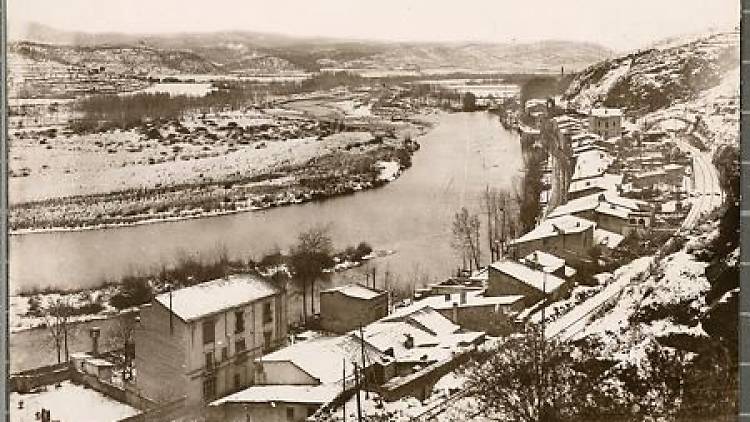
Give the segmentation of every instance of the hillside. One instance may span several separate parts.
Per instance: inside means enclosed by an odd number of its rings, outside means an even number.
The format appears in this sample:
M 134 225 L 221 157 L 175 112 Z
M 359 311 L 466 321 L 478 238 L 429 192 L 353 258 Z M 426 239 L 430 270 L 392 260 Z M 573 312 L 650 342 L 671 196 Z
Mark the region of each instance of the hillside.
M 574 79 L 565 95 L 577 108 L 586 109 L 597 103 L 613 107 L 620 107 L 639 115 L 665 108 L 675 104 L 697 99 L 703 92 L 720 84 L 724 75 L 739 66 L 739 31 L 735 30 L 685 39 L 673 39 L 621 57 L 603 61 L 587 68 Z
M 188 51 L 162 50 L 139 46 L 100 46 L 96 47 L 80 46 L 70 46 L 43 44 L 28 42 L 16 42 L 9 45 L 9 54 L 21 56 L 26 59 L 38 62 L 52 62 L 69 66 L 79 66 L 93 69 L 103 67 L 112 73 L 127 74 L 139 74 L 173 72 L 182 73 L 212 73 L 218 68 L 206 59 Z
M 33 23 L 21 34 L 13 34 L 13 39 L 42 44 L 52 44 L 80 48 L 100 49 L 112 46 L 137 46 L 154 51 L 192 53 L 196 58 L 227 71 L 234 71 L 260 67 L 272 70 L 295 70 L 318 71 L 321 67 L 390 69 L 399 68 L 445 68 L 490 70 L 502 72 L 549 70 L 556 72 L 562 67 L 577 70 L 610 56 L 612 51 L 592 43 L 550 41 L 531 43 L 430 43 L 412 42 L 406 43 L 360 40 L 347 40 L 323 38 L 308 38 L 244 31 L 171 34 L 167 35 L 69 32 Z M 260 57 L 264 59 L 259 66 L 256 59 Z
M 403 67 L 435 68 L 450 67 L 493 70 L 500 69 L 505 72 L 549 70 L 557 72 L 563 67 L 572 70 L 579 70 L 592 63 L 610 56 L 610 51 L 596 44 L 559 41 L 546 41 L 531 43 L 462 43 L 440 44 L 397 44 L 390 47 L 387 51 L 367 57 L 363 64 L 381 65 L 394 68 Z M 358 63 L 349 62 L 339 63 L 343 67 L 355 67 Z

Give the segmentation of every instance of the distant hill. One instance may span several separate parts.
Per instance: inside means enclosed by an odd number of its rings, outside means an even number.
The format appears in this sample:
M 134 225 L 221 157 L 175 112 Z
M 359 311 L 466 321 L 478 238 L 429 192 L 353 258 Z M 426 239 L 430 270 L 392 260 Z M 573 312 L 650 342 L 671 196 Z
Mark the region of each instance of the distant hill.
M 214 73 L 218 67 L 197 54 L 187 51 L 165 50 L 136 46 L 101 46 L 97 47 L 83 46 L 53 45 L 28 42 L 12 42 L 8 47 L 10 58 L 14 55 L 20 56 L 27 60 L 39 62 L 52 62 L 64 65 L 75 66 L 84 66 L 88 68 L 97 68 L 104 67 L 110 72 L 134 74 L 161 73 Z
M 587 68 L 575 77 L 564 96 L 580 108 L 586 109 L 597 103 L 607 106 L 620 107 L 632 112 L 643 114 L 669 107 L 673 104 L 697 99 L 702 93 L 721 84 L 724 76 L 739 67 L 739 30 L 734 30 L 666 40 L 644 49 L 623 56 L 602 61 Z
M 12 34 L 17 41 L 92 49 L 118 47 L 137 48 L 151 58 L 156 50 L 195 54 L 191 58 L 197 64 L 201 59 L 206 62 L 205 70 L 231 71 L 255 68 L 274 70 L 301 70 L 314 71 L 324 67 L 375 68 L 448 68 L 486 70 L 502 72 L 546 70 L 558 71 L 562 67 L 571 70 L 578 70 L 612 55 L 610 50 L 596 44 L 561 41 L 550 41 L 529 43 L 402 43 L 375 41 L 359 41 L 323 38 L 308 38 L 244 31 L 201 33 L 155 34 L 88 33 L 64 31 L 37 24 L 31 24 L 20 34 Z

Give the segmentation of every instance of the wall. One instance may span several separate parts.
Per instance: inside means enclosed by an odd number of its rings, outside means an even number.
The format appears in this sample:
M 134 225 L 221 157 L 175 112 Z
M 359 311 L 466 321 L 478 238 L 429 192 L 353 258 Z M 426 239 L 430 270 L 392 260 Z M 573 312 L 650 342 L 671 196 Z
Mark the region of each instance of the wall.
M 310 405 L 276 402 L 274 407 L 267 403 L 227 403 L 219 407 L 210 409 L 208 420 L 210 422 L 288 422 L 287 413 L 289 408 L 293 413 L 293 417 L 292 421 L 298 422 L 303 421 L 316 410 L 320 406 L 310 404 Z
M 291 362 L 285 361 L 264 361 L 258 364 L 261 365 L 264 375 L 262 380 L 259 379 L 259 383 L 274 385 L 315 385 L 319 384 L 318 380 L 309 375 Z
M 144 306 L 141 311 L 141 320 L 134 333 L 135 351 L 135 366 L 138 372 L 137 377 L 137 385 L 143 395 L 157 402 L 169 401 L 185 395 L 189 380 L 185 374 L 186 356 L 187 345 L 186 340 L 188 336 L 187 325 L 177 317 L 172 318 L 173 329 L 170 334 L 169 311 L 155 300 L 152 305 Z
M 524 296 L 523 302 L 528 306 L 537 302 L 543 298 L 542 292 L 508 275 L 490 267 L 488 282 L 487 296 L 494 296 L 519 295 Z
M 537 250 L 547 252 L 567 260 L 576 258 L 576 255 L 587 254 L 588 250 L 593 246 L 593 226 L 582 232 L 555 236 L 542 239 L 536 239 L 521 243 L 517 243 L 511 246 L 516 258 L 523 257 Z
M 368 300 L 351 297 L 336 291 L 321 292 L 320 297 L 321 328 L 335 333 L 342 334 L 366 325 L 386 316 L 388 311 L 388 297 L 387 293 L 383 293 L 375 298 Z
M 457 320 L 454 319 L 454 309 L 443 309 L 437 311 L 464 329 L 474 331 L 481 331 L 494 336 L 510 334 L 515 331 L 514 318 L 507 315 L 511 312 L 522 310 L 524 306 L 523 301 L 518 301 L 515 305 L 503 306 L 497 311 L 494 305 L 480 306 L 460 306 L 456 308 L 457 316 Z
M 58 364 L 37 368 L 11 375 L 9 381 L 9 387 L 10 391 L 19 392 L 28 392 L 40 386 L 54 384 L 71 378 L 73 373 L 72 368 L 68 363 L 64 362 Z

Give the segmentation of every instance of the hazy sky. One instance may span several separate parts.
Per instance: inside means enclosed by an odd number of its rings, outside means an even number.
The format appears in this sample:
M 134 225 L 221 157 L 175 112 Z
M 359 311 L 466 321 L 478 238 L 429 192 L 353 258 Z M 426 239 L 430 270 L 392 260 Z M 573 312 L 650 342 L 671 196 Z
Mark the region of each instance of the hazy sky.
M 542 39 L 557 39 L 594 41 L 617 50 L 636 48 L 669 36 L 731 26 L 739 22 L 739 0 L 460 0 L 263 0 L 7 0 L 9 11 L 9 32 L 15 35 L 22 23 L 34 21 L 61 29 L 95 32 L 105 31 L 147 33 L 235 30 L 268 31 L 293 35 L 395 40 L 446 41 L 530 41 Z

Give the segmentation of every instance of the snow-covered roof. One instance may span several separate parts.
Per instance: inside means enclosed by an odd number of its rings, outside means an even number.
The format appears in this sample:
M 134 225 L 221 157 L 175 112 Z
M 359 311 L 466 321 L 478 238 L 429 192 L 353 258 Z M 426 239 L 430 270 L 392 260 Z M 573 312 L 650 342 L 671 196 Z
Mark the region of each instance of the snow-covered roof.
M 451 309 L 455 304 L 459 307 L 497 306 L 506 306 L 514 304 L 524 297 L 516 295 L 500 296 L 485 296 L 483 291 L 474 290 L 465 292 L 465 302 L 461 304 L 461 293 L 456 293 L 430 296 L 416 303 L 425 305 L 437 310 Z
M 539 265 L 549 272 L 553 272 L 564 266 L 565 266 L 565 260 L 552 254 L 542 251 L 534 251 L 522 259 L 522 262 L 533 268 L 538 264 Z
M 589 220 L 570 215 L 562 215 L 557 217 L 547 219 L 543 221 L 534 229 L 509 243 L 512 245 L 545 238 L 557 236 L 561 234 L 569 234 L 582 232 L 596 225 Z
M 525 108 L 527 109 L 534 106 L 546 106 L 547 102 L 547 100 L 543 99 L 532 98 L 532 99 L 527 100 L 525 104 Z
M 533 269 L 514 260 L 503 260 L 491 264 L 491 268 L 509 276 L 523 283 L 540 291 L 553 292 L 559 288 L 564 284 L 564 280 L 554 275 L 545 273 L 545 272 Z
M 552 118 L 553 121 L 558 124 L 564 122 L 574 121 L 577 122 L 580 120 L 570 115 L 559 115 L 561 116 L 556 116 Z
M 587 132 L 588 133 L 583 133 L 575 135 L 572 136 L 571 139 L 573 142 L 587 140 L 587 139 L 594 140 L 602 139 L 599 135 Z
M 582 180 L 576 180 L 571 182 L 569 186 L 569 192 L 572 193 L 578 192 L 593 188 L 598 187 L 604 190 L 615 190 L 618 185 L 622 184 L 623 178 L 623 174 L 617 174 L 605 173 L 600 176 Z
M 252 386 L 246 389 L 222 398 L 210 403 L 210 406 L 220 406 L 226 403 L 263 403 L 276 402 L 291 403 L 314 404 L 322 404 L 327 403 L 334 399 L 341 390 L 341 387 L 334 384 L 323 384 L 321 385 L 262 385 Z
M 594 243 L 611 248 L 609 249 L 616 248 L 624 240 L 624 236 L 618 233 L 611 232 L 603 229 L 594 229 Z
M 367 326 L 363 330 L 364 338 L 365 342 L 383 353 L 387 350 L 392 349 L 395 360 L 400 360 L 409 349 L 406 345 L 407 339 L 410 337 L 413 341 L 412 347 L 420 347 L 425 348 L 434 347 L 440 344 L 441 339 L 437 336 L 431 334 L 407 322 L 397 320 L 395 321 L 378 321 Z M 360 336 L 359 331 L 353 333 L 358 339 Z
M 348 334 L 347 335 L 327 337 L 318 337 L 292 344 L 255 360 L 259 363 L 266 362 L 290 362 L 303 371 L 325 384 L 340 381 L 342 376 L 342 365 L 345 360 L 347 373 L 353 373 L 353 363 L 362 361 L 361 350 L 363 346 L 367 362 L 384 362 L 388 358 L 370 345 L 364 344 L 355 336 Z
M 605 173 L 613 161 L 613 158 L 608 154 L 602 151 L 596 150 L 591 150 L 580 153 L 577 157 L 573 176 L 572 180 L 582 179 L 599 176 Z
M 354 283 L 346 285 L 330 288 L 321 292 L 322 293 L 337 292 L 349 297 L 361 299 L 366 300 L 372 299 L 384 294 L 384 292 Z
M 677 171 L 684 170 L 684 166 L 679 164 L 668 164 L 663 167 L 663 169 L 666 171 Z
M 280 289 L 260 276 L 249 274 L 241 274 L 194 285 L 156 296 L 155 300 L 167 308 L 184 321 L 191 321 L 272 296 L 280 292 Z
M 442 335 L 455 333 L 461 328 L 432 308 L 433 307 L 425 307 L 407 315 L 405 319 L 421 328 L 426 329 L 434 335 Z
M 605 214 L 618 216 L 627 219 L 630 213 L 639 210 L 638 201 L 632 199 L 620 197 L 616 192 L 610 191 L 597 193 L 574 199 L 565 204 L 558 207 L 548 214 L 549 217 L 556 217 L 564 215 L 574 214 L 591 210 Z
M 592 108 L 590 114 L 591 116 L 596 117 L 611 117 L 622 116 L 622 110 L 618 108 Z

